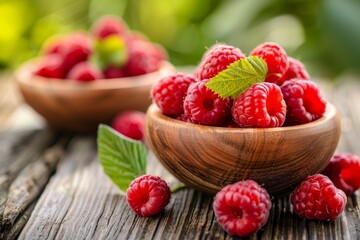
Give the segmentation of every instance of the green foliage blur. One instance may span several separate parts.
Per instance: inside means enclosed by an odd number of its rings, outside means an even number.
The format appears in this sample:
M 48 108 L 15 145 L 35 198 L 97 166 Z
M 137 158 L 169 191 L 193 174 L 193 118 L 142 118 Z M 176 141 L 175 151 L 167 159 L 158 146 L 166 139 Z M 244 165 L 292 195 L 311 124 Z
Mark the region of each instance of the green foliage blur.
M 356 0 L 208 0 L 74 0 L 51 1 L 47 0 L 0 0 L 0 69 L 15 68 L 24 61 L 37 55 L 44 41 L 50 36 L 80 29 L 87 30 L 98 17 L 107 14 L 114 14 L 122 17 L 132 29 L 145 33 L 152 41 L 160 43 L 168 50 L 171 62 L 177 66 L 186 65 L 196 65 L 206 49 L 216 42 L 224 42 L 239 47 L 246 55 L 257 45 L 265 41 L 275 41 L 282 45 L 290 55 L 303 61 L 312 76 L 326 77 L 331 79 L 342 73 L 350 71 L 360 74 L 360 1 Z

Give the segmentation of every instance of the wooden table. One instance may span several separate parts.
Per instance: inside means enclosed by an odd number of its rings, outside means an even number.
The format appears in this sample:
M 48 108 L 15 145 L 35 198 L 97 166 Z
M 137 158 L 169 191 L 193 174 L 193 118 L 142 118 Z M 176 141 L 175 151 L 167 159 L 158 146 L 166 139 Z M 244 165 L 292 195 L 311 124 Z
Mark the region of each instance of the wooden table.
M 41 118 L 27 106 L 21 102 L 9 75 L 5 75 L 0 78 L 0 239 L 82 239 L 231 239 L 216 222 L 212 208 L 213 197 L 190 188 L 176 192 L 166 210 L 157 216 L 149 218 L 137 217 L 129 208 L 124 197 L 102 171 L 97 159 L 96 136 L 56 132 L 45 125 Z M 321 222 L 300 219 L 292 213 L 288 196 L 273 199 L 273 205 L 268 222 L 261 231 L 249 238 L 252 239 L 360 239 L 360 191 L 349 197 L 345 212 L 336 220 L 331 222 Z M 350 79 L 336 84 L 321 82 L 321 87 L 328 100 L 334 103 L 342 117 L 342 136 L 337 151 L 348 151 L 360 155 L 360 82 Z M 178 181 L 167 173 L 150 152 L 149 159 L 149 173 L 162 176 L 173 186 Z

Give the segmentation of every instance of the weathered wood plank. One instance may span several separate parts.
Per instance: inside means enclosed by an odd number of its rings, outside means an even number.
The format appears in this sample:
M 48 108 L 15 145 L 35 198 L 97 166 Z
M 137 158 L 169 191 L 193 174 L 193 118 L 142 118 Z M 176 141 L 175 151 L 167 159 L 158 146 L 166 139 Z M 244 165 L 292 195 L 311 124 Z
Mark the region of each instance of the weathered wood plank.
M 158 216 L 150 218 L 141 218 L 132 213 L 126 203 L 126 199 L 110 182 L 102 172 L 96 158 L 95 143 L 94 139 L 82 138 L 76 138 L 73 143 L 67 156 L 59 167 L 57 173 L 48 185 L 21 234 L 19 239 L 50 239 L 54 238 L 65 239 L 73 238 L 78 239 L 230 239 L 230 236 L 224 233 L 216 222 L 212 208 L 212 197 L 192 189 L 185 189 L 173 194 L 171 202 L 165 211 Z M 353 209 L 352 203 L 348 205 L 346 213 L 340 218 L 333 222 L 306 221 L 295 216 L 291 211 L 288 196 L 273 199 L 273 207 L 268 224 L 258 234 L 251 237 L 251 239 L 356 239 L 360 234 L 356 229 L 351 227 L 349 218 L 356 222 L 360 215 L 358 210 L 350 212 L 349 208 Z M 156 172 L 163 172 L 162 167 L 155 162 L 150 169 L 154 167 Z M 167 179 L 167 174 L 159 174 Z M 358 195 L 354 196 L 358 202 Z

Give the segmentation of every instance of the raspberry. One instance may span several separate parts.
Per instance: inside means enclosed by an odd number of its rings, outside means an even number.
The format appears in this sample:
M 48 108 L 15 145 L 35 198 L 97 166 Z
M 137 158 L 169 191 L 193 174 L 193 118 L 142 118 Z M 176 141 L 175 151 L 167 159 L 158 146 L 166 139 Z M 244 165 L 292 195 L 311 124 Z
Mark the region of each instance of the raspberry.
M 104 77 L 108 79 L 115 78 L 120 78 L 127 77 L 127 74 L 124 68 L 120 68 L 113 66 L 109 66 L 103 71 Z
M 70 79 L 77 80 L 83 82 L 87 82 L 92 81 L 98 79 L 102 79 L 103 77 L 102 73 L 88 62 L 81 62 L 77 64 L 68 72 L 67 78 Z
M 127 65 L 125 66 L 126 70 L 130 76 L 135 76 L 144 74 L 152 72 L 159 70 L 163 61 L 167 59 L 166 51 L 159 45 L 151 43 L 146 41 L 137 40 L 130 42 L 129 50 L 129 59 Z
M 313 219 L 320 220 L 332 220 L 337 218 L 343 211 L 346 204 L 347 200 L 345 193 L 341 190 L 335 187 L 334 185 L 328 177 L 321 174 L 316 174 L 306 178 L 294 191 L 291 196 L 291 203 L 293 206 L 293 211 L 299 216 L 303 218 Z
M 34 73 L 35 74 L 42 77 L 56 79 L 63 79 L 65 76 L 64 71 L 62 67 L 62 59 L 60 55 L 56 54 L 50 54 L 52 55 L 47 55 L 42 58 L 37 69 Z
M 234 121 L 241 127 L 259 127 L 263 128 L 274 127 L 278 127 L 282 126 L 285 120 L 286 110 L 286 105 L 282 95 L 280 87 L 272 83 L 265 82 L 260 84 L 255 84 L 244 92 L 238 96 L 238 98 L 234 101 L 232 109 L 232 116 Z
M 356 190 L 360 188 L 360 160 L 358 156 L 348 153 L 339 153 L 334 155 L 327 166 L 322 173 L 330 178 L 336 187 L 344 191 L 348 195 L 353 194 Z
M 288 58 L 286 53 L 284 49 L 276 43 L 268 42 L 257 46 L 250 54 L 250 56 L 257 56 L 263 58 L 266 63 L 268 68 L 268 72 L 267 76 L 265 80 L 267 82 L 277 83 L 280 87 L 285 79 L 281 77 L 284 75 L 288 68 Z
M 187 94 L 184 100 L 184 110 L 185 114 L 192 122 L 201 124 L 210 125 L 221 125 L 227 122 L 230 117 L 230 111 L 231 101 L 229 98 L 225 99 L 220 98 L 218 95 L 205 86 L 208 79 L 190 84 Z
M 232 235 L 243 237 L 248 236 L 260 229 L 267 222 L 271 206 L 270 198 L 266 190 L 252 180 L 247 180 L 245 181 L 241 181 L 225 187 L 216 194 L 213 204 L 214 211 L 219 223 L 225 231 Z
M 145 115 L 143 112 L 137 111 L 127 111 L 119 114 L 115 117 L 111 125 L 115 130 L 124 135 L 132 139 L 137 140 L 141 140 L 141 141 L 145 140 Z
M 147 217 L 152 216 L 157 214 L 161 211 L 167 206 L 170 201 L 171 196 L 171 192 L 169 187 L 166 182 L 159 177 L 155 176 L 148 175 L 144 175 L 137 178 L 131 182 L 128 189 L 127 188 L 126 196 L 128 204 L 137 215 Z
M 285 81 L 287 80 L 296 79 L 309 80 L 310 78 L 310 77 L 304 66 L 299 60 L 289 57 L 288 58 L 289 67 L 288 69 L 285 73 L 283 77 Z
M 111 35 L 119 35 L 123 37 L 126 37 L 128 33 L 128 28 L 125 22 L 123 21 L 119 18 L 115 16 L 112 16 L 108 15 L 110 16 L 105 16 L 101 18 L 97 21 L 94 24 L 92 28 L 92 32 L 95 37 L 99 39 L 103 39 Z
M 287 106 L 286 125 L 295 125 L 307 123 L 315 120 L 321 117 L 325 111 L 326 103 L 325 99 L 321 96 L 320 91 L 317 85 L 313 82 L 305 80 L 291 80 L 285 82 L 281 89 Z
M 155 83 L 152 89 L 151 94 L 152 98 L 164 114 L 172 116 L 179 116 L 184 112 L 183 108 L 183 104 L 188 88 L 191 83 L 196 81 L 194 77 L 190 75 L 182 73 L 178 73 L 170 75 L 163 78 L 159 81 Z
M 65 43 L 65 37 L 54 37 L 56 38 L 52 38 L 46 41 L 43 47 L 42 51 L 44 55 L 57 54 L 59 54 L 62 50 L 66 44 Z
M 67 72 L 77 64 L 77 63 L 85 61 L 88 59 L 92 51 L 92 42 L 90 38 L 86 35 L 81 33 L 74 33 L 74 34 L 67 36 L 65 40 L 64 46 L 60 51 L 61 56 L 62 54 L 63 60 L 63 67 L 65 70 Z
M 216 44 L 210 48 L 204 55 L 198 67 L 195 72 L 195 75 L 199 80 L 210 79 L 215 76 L 220 72 L 224 70 L 232 63 L 242 58 L 245 58 L 245 56 L 240 49 L 224 44 Z

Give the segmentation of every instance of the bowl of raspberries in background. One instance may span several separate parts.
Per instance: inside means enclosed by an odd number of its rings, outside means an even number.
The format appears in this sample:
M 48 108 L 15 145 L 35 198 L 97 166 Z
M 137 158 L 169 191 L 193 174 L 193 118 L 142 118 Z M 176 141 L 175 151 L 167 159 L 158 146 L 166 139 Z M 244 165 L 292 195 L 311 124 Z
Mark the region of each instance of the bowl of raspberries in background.
M 206 51 L 194 74 L 174 73 L 164 77 L 153 85 L 151 93 L 154 102 L 147 110 L 146 137 L 150 147 L 163 165 L 177 178 L 188 185 L 209 193 L 214 194 L 225 186 L 241 180 L 251 179 L 258 183 L 273 195 L 281 195 L 289 192 L 308 176 L 320 172 L 327 165 L 337 146 L 340 135 L 340 119 L 334 106 L 326 101 L 322 95 L 318 85 L 311 79 L 303 64 L 298 60 L 288 57 L 284 49 L 276 43 L 266 42 L 258 46 L 247 56 L 238 48 L 221 43 L 217 43 Z
M 96 131 L 98 123 L 110 123 L 119 112 L 129 110 L 145 111 L 151 103 L 149 92 L 153 83 L 162 77 L 174 71 L 172 66 L 167 60 L 167 52 L 159 45 L 151 42 L 142 34 L 131 31 L 123 20 L 114 16 L 104 16 L 96 21 L 88 32 L 73 32 L 66 35 L 56 36 L 46 41 L 39 57 L 29 61 L 20 66 L 15 75 L 21 93 L 25 101 L 35 110 L 46 119 L 49 124 L 60 129 L 81 132 L 87 132 Z

